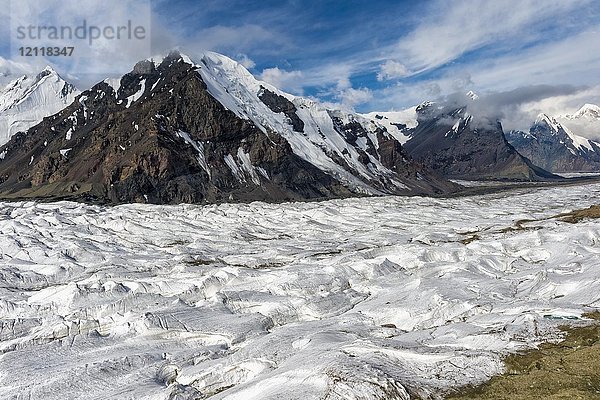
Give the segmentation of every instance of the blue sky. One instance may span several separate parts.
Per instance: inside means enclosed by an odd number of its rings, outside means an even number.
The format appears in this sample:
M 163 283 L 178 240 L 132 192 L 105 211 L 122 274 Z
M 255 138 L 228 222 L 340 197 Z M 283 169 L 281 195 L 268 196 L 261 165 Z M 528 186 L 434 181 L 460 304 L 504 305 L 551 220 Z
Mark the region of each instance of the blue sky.
M 479 93 L 501 92 L 532 85 L 560 85 L 565 95 L 572 96 L 600 84 L 600 13 L 597 1 L 541 0 L 463 1 L 265 1 L 260 3 L 231 0 L 212 2 L 197 2 L 186 0 L 154 2 L 155 12 L 165 26 L 169 26 L 179 44 L 193 53 L 206 47 L 245 61 L 253 73 L 289 91 L 347 105 L 358 110 L 403 108 L 424 100 L 462 90 L 473 90 Z
M 264 0 L 259 2 L 236 0 L 152 0 L 152 53 L 165 53 L 169 48 L 178 47 L 193 57 L 205 50 L 217 51 L 243 62 L 254 75 L 270 82 L 284 90 L 359 111 L 401 109 L 429 99 L 469 90 L 485 96 L 500 93 L 529 94 L 513 100 L 525 111 L 546 107 L 548 112 L 568 112 L 586 102 L 600 102 L 600 8 L 597 0 L 441 0 L 411 1 L 357 0 L 335 1 Z M 121 51 L 115 58 L 125 73 L 135 61 Z M 78 77 L 76 68 L 60 65 L 74 78 L 91 79 Z M 0 56 L 8 57 L 8 46 L 5 40 L 0 46 Z M 545 85 L 555 90 L 526 90 Z M 110 20 L 115 10 L 106 10 L 106 20 Z M 59 7 L 65 1 L 47 0 Z M 85 6 L 70 12 L 84 12 Z M 131 5 L 143 0 L 130 0 Z

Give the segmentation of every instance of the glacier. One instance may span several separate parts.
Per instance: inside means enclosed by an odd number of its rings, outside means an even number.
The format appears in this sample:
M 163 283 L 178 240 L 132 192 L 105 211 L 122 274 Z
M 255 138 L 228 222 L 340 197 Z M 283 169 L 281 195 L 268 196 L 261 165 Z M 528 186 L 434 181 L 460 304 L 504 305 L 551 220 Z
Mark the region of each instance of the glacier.
M 600 271 L 598 267 L 600 224 L 592 219 L 572 225 L 549 217 L 598 202 L 600 184 L 563 187 L 518 189 L 507 192 L 459 198 L 391 197 L 342 199 L 322 202 L 271 204 L 266 203 L 162 206 L 135 204 L 107 207 L 71 203 L 14 202 L 0 203 L 0 398 L 13 399 L 319 399 L 376 399 L 441 398 L 449 388 L 483 381 L 503 370 L 502 355 L 561 338 L 557 325 L 578 322 L 583 312 L 600 307 Z M 521 229 L 509 229 L 522 220 Z

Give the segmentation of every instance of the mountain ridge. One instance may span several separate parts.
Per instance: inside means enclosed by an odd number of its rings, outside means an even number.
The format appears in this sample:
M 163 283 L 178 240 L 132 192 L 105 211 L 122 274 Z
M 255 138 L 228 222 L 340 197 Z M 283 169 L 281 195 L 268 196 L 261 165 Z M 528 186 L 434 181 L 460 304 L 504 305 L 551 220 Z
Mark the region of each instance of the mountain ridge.
M 515 180 L 532 181 L 560 178 L 536 166 L 524 157 L 505 139 L 502 125 L 497 121 L 478 116 L 474 116 L 468 111 L 469 103 L 462 106 L 455 104 L 437 103 L 429 101 L 399 113 L 371 113 L 366 115 L 387 126 L 399 137 L 407 151 L 414 159 L 430 167 L 447 178 L 474 180 Z M 465 102 L 477 102 L 478 96 L 471 92 L 465 95 Z M 401 121 L 394 121 L 399 117 Z
M 544 113 L 540 113 L 530 128 L 529 132 L 511 131 L 507 133 L 507 140 L 521 153 L 537 165 L 554 172 L 589 172 L 600 171 L 600 143 L 594 141 L 575 134 L 556 118 L 550 116 Z
M 277 201 L 387 194 L 433 194 L 455 191 L 458 187 L 410 160 L 400 144 L 382 128 L 358 116 L 324 108 L 315 102 L 290 95 L 254 78 L 245 68 L 224 56 L 209 52 L 197 64 L 184 55 L 173 53 L 163 59 L 142 61 L 119 80 L 105 80 L 79 95 L 71 105 L 25 133 L 19 133 L 1 150 L 6 158 L 0 162 L 0 195 L 6 198 L 32 197 L 81 199 L 112 203 L 129 202 L 153 202 L 157 203 L 243 201 L 263 200 Z

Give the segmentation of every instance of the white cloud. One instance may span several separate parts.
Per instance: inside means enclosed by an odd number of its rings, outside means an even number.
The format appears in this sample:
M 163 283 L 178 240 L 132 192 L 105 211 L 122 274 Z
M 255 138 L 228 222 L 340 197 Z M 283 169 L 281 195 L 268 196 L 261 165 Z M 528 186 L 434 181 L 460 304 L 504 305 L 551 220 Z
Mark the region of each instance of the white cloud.
M 409 73 L 409 71 L 405 65 L 393 60 L 389 60 L 382 64 L 379 72 L 377 75 L 377 80 L 380 81 L 391 80 L 401 78 L 407 76 Z
M 29 75 L 29 76 L 37 74 L 41 70 L 45 67 L 43 59 L 41 63 L 34 64 L 32 63 L 29 64 L 19 63 L 0 57 L 0 89 L 2 88 L 10 82 L 24 75 Z
M 578 109 L 586 103 L 600 103 L 600 85 L 579 91 L 576 93 L 568 95 L 547 97 L 539 101 L 527 103 L 522 106 L 523 110 L 535 114 L 543 112 L 553 116 L 562 116 L 575 113 Z
M 256 64 L 256 63 L 245 54 L 239 54 L 236 56 L 236 60 L 243 66 L 247 69 L 255 68 Z
M 191 40 L 186 40 L 185 46 L 198 51 L 206 50 L 223 51 L 245 53 L 258 48 L 272 48 L 274 47 L 279 49 L 286 44 L 285 39 L 281 36 L 259 25 L 251 24 L 246 24 L 239 26 L 227 26 L 219 25 L 208 27 L 197 32 Z
M 333 85 L 339 90 L 347 89 L 351 87 L 350 76 L 355 70 L 354 66 L 346 63 L 334 63 L 323 65 L 303 71 L 304 79 L 304 85 L 308 86 L 325 87 Z
M 342 91 L 338 96 L 342 104 L 345 108 L 354 109 L 355 106 L 365 103 L 369 101 L 373 98 L 373 94 L 369 89 L 365 88 L 353 89 L 355 88 L 349 88 Z
M 395 54 L 407 62 L 411 70 L 426 71 L 443 65 L 470 51 L 492 44 L 509 48 L 530 43 L 543 37 L 544 33 L 540 26 L 544 23 L 559 23 L 566 13 L 587 3 L 592 0 L 505 0 L 501 1 L 473 0 L 450 2 L 440 0 L 432 4 L 429 13 L 413 31 L 399 41 L 395 49 Z
M 406 107 L 458 91 L 474 90 L 478 94 L 500 92 L 533 85 L 544 85 L 569 84 L 579 86 L 600 86 L 600 76 L 597 69 L 600 64 L 600 32 L 592 29 L 560 40 L 538 45 L 519 52 L 502 54 L 493 58 L 476 60 L 471 62 L 453 65 L 444 69 L 444 74 L 436 79 L 390 86 L 376 92 L 374 98 L 376 102 L 371 107 L 381 110 Z M 596 102 L 594 93 L 583 91 L 577 95 L 578 100 L 571 103 L 557 102 L 556 98 L 550 98 L 546 103 L 538 102 L 539 106 L 549 107 L 545 112 L 560 114 L 573 111 L 586 102 Z M 515 127 L 520 124 L 519 129 L 523 128 L 522 121 L 513 122 L 507 120 L 506 125 Z
M 276 67 L 264 69 L 258 79 L 260 79 L 271 84 L 279 89 L 291 91 L 295 93 L 302 93 L 302 79 L 303 75 L 301 71 L 285 71 Z
M 600 31 L 590 30 L 562 40 L 532 48 L 518 54 L 510 54 L 487 61 L 478 62 L 470 67 L 473 81 L 487 89 L 492 90 L 525 85 L 546 83 L 551 84 L 559 83 L 584 84 L 591 85 L 600 83 L 600 76 L 597 71 L 600 64 Z
M 110 0 L 99 2 L 95 0 L 67 1 L 61 0 L 24 0 L 11 2 L 11 8 L 6 7 L 0 11 L 3 20 L 10 22 L 11 26 L 6 28 L 12 39 L 12 60 L 25 62 L 39 70 L 40 66 L 51 65 L 64 76 L 72 76 L 83 80 L 75 83 L 84 88 L 112 74 L 121 74 L 130 70 L 137 61 L 152 56 L 152 45 L 155 38 L 152 31 L 156 28 L 159 32 L 161 27 L 152 20 L 151 5 L 149 0 L 132 0 L 128 1 Z M 14 51 L 20 46 L 69 46 L 75 46 L 72 57 L 29 57 L 25 60 Z M 34 32 L 33 38 L 27 37 L 20 42 L 17 40 L 17 27 L 31 25 L 45 27 L 55 27 L 60 31 L 61 27 L 68 27 L 62 30 L 67 39 L 63 41 L 49 38 L 47 33 L 42 34 L 43 41 L 37 38 L 39 32 Z M 116 38 L 117 29 L 127 25 L 130 20 L 133 27 L 143 27 L 143 39 L 129 38 L 128 32 L 121 39 Z M 114 35 L 106 34 L 94 40 L 91 47 L 89 41 L 92 26 L 102 29 L 109 27 L 113 29 Z M 83 27 L 84 19 L 86 24 L 87 39 L 79 40 L 75 37 L 68 38 L 68 28 L 73 32 L 77 27 Z M 81 28 L 78 35 L 84 30 Z
M 315 87 L 324 88 L 319 96 L 326 97 L 336 97 L 343 91 L 352 87 L 350 77 L 353 71 L 353 66 L 343 63 L 338 63 L 334 64 L 329 64 L 306 70 L 300 71 L 286 71 L 277 67 L 265 69 L 258 79 L 266 81 L 283 90 L 292 90 L 296 93 L 303 93 L 303 88 L 310 87 Z
M 541 38 L 544 33 L 538 27 L 544 23 L 555 23 L 569 11 L 580 7 L 592 0 L 507 0 L 501 1 L 469 0 L 448 2 L 439 0 L 430 6 L 429 12 L 413 31 L 400 40 L 395 49 L 395 54 L 408 62 L 411 70 L 426 71 L 443 65 L 470 51 L 492 44 L 504 47 L 508 49 L 521 46 Z

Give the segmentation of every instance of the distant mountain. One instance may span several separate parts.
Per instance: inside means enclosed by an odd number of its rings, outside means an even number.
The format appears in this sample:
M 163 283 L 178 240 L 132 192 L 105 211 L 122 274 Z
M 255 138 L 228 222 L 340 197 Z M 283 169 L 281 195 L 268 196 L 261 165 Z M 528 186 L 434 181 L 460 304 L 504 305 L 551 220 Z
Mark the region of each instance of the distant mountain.
M 597 121 L 600 120 L 600 106 L 592 104 L 585 104 L 575 113 L 571 115 L 567 115 L 565 119 L 575 120 L 582 119 L 593 120 Z
M 24 75 L 10 82 L 4 89 L 0 90 L 0 146 L 6 143 L 15 133 L 26 130 L 42 121 L 43 118 L 54 114 L 73 102 L 79 92 L 69 83 L 64 80 L 52 68 L 48 67 L 37 74 L 29 75 Z
M 426 102 L 416 107 L 399 113 L 372 113 L 367 116 L 384 126 L 398 138 L 413 158 L 449 178 L 478 179 L 542 180 L 559 178 L 534 165 L 515 150 L 505 139 L 502 127 L 499 122 L 476 118 L 467 112 L 467 106 L 458 107 Z M 478 96 L 470 91 L 466 96 L 472 101 L 476 101 Z
M 593 104 L 585 104 L 576 112 L 572 114 L 569 114 L 556 117 L 556 120 L 576 134 L 593 140 L 600 143 L 600 106 Z
M 157 203 L 241 201 L 265 200 L 273 201 L 344 197 L 360 195 L 448 193 L 458 187 L 413 161 L 395 138 L 379 125 L 358 115 L 327 109 L 314 101 L 290 95 L 256 79 L 241 65 L 222 55 L 207 52 L 196 64 L 188 57 L 174 53 L 162 59 L 142 61 L 119 80 L 107 80 L 80 94 L 72 104 L 24 133 L 17 133 L 0 151 L 0 198 L 62 198 L 115 203 L 136 201 Z
M 587 172 L 600 171 L 600 143 L 585 138 L 574 133 L 564 125 L 560 123 L 554 118 L 542 113 L 537 118 L 528 132 L 516 131 L 508 132 L 506 136 L 508 141 L 523 155 L 530 159 L 533 163 L 553 172 Z M 600 117 L 600 109 L 596 106 L 586 105 L 570 118 L 573 119 Z

